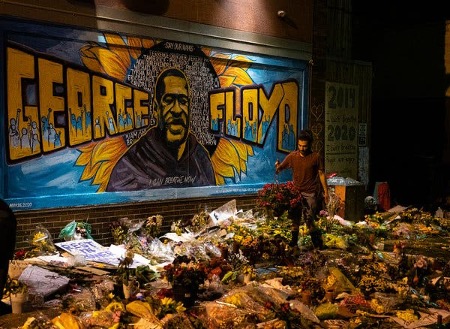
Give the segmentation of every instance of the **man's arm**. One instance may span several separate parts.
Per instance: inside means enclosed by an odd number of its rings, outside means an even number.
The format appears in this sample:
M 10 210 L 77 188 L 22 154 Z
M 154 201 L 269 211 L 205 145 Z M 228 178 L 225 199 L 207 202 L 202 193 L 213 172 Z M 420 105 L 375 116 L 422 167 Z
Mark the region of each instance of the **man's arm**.
M 289 167 L 290 167 L 289 162 L 289 158 L 291 154 L 291 153 L 287 155 L 281 163 L 280 164 L 279 160 L 276 160 L 275 165 L 275 171 L 277 175 L 280 171 L 281 171 Z
M 286 165 L 285 167 L 285 160 L 280 164 L 279 160 L 276 160 L 275 165 L 275 170 L 276 174 L 277 174 L 284 169 L 285 169 Z
M 278 159 L 277 159 L 275 163 L 275 170 L 276 174 L 278 174 L 280 170 L 279 169 L 280 163 Z

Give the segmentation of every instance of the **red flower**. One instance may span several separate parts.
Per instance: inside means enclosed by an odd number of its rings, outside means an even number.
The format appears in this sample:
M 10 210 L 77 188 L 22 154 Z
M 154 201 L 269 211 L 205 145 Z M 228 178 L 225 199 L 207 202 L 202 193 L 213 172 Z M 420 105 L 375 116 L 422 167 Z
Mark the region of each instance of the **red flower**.
M 273 209 L 282 210 L 287 210 L 290 208 L 295 208 L 301 206 L 302 198 L 299 188 L 291 181 L 284 183 L 269 183 L 264 185 L 262 189 L 258 191 L 258 195 L 257 204 L 261 207 L 269 207 Z
M 21 260 L 25 259 L 26 253 L 26 251 L 22 249 L 17 251 L 16 251 L 13 258 L 16 260 Z

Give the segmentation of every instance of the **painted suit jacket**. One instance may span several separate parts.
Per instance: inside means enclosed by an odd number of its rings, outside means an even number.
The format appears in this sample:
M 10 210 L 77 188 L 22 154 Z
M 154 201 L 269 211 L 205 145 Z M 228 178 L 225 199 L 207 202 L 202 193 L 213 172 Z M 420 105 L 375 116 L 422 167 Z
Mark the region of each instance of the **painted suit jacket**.
M 176 153 L 168 147 L 166 142 L 162 137 L 160 129 L 156 127 L 151 129 L 128 149 L 115 166 L 109 180 L 106 191 L 132 191 L 155 188 L 187 187 L 215 185 L 215 177 L 208 151 L 200 144 L 192 133 L 188 134 L 186 147 L 185 151 L 180 160 L 177 160 Z

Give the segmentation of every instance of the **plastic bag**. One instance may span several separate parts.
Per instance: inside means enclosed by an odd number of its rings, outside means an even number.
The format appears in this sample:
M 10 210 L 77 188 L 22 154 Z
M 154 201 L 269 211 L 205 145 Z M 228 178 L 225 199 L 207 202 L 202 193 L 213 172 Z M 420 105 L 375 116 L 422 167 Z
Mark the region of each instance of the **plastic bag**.
M 35 255 L 35 256 L 55 254 L 57 251 L 52 239 L 51 235 L 47 229 L 40 224 L 39 224 L 32 233 L 29 242 L 32 246 L 31 254 Z
M 85 222 L 81 222 L 77 223 L 76 221 L 69 222 L 61 231 L 58 238 L 62 238 L 66 241 L 75 240 L 88 239 L 92 239 L 91 232 L 91 225 Z

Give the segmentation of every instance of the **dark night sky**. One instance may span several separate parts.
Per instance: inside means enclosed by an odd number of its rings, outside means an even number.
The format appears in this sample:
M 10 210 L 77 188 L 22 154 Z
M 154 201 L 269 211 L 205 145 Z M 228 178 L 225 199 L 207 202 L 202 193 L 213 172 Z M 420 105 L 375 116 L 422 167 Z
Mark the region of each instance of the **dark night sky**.
M 450 148 L 445 143 L 449 133 L 444 124 L 446 113 L 450 112 L 446 104 L 445 91 L 450 84 L 450 79 L 445 73 L 444 60 L 445 46 L 445 24 L 450 18 L 450 2 L 438 3 L 428 6 L 424 3 L 377 2 L 353 1 L 353 59 L 371 62 L 373 66 L 372 120 L 370 178 L 369 193 L 375 181 L 389 181 L 393 204 L 431 206 L 444 194 L 449 195 L 449 165 L 444 158 L 444 149 Z

